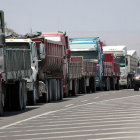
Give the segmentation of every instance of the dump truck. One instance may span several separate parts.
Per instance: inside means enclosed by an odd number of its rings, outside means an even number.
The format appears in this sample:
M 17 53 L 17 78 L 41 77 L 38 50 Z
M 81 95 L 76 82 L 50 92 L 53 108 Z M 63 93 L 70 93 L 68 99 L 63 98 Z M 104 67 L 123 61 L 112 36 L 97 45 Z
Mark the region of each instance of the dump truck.
M 87 38 L 70 38 L 69 41 L 71 53 L 72 56 L 83 56 L 83 59 L 87 61 L 96 63 L 97 65 L 97 75 L 95 79 L 96 83 L 96 87 L 99 89 L 103 88 L 107 90 L 111 90 L 110 89 L 110 82 L 111 84 L 113 79 L 113 87 L 111 87 L 113 90 L 116 85 L 117 90 L 119 82 L 118 84 L 119 74 L 118 76 L 119 70 L 119 65 L 113 63 L 115 62 L 111 58 L 111 61 L 108 61 L 108 57 L 103 54 L 102 43 L 99 38 L 100 37 L 89 37 Z M 113 73 L 113 71 L 114 69 L 111 67 L 115 65 L 117 68 L 118 66 L 118 71 L 117 73 Z
M 120 69 L 121 73 L 119 83 L 120 81 L 120 86 L 124 88 L 132 88 L 133 78 L 134 75 L 133 70 L 135 70 L 137 66 L 137 62 L 136 51 L 131 51 L 127 50 L 127 46 L 123 45 L 119 46 L 104 46 L 103 51 L 105 53 L 113 53 L 114 55 L 115 62 L 120 64 Z
M 68 97 L 69 95 L 69 64 L 71 55 L 70 52 L 68 41 L 68 36 L 66 35 L 67 34 L 60 31 L 56 32 L 44 32 L 43 31 L 42 36 L 46 37 L 44 38 L 47 39 L 56 42 L 54 41 L 62 43 L 63 48 L 62 52 L 63 50 L 63 79 L 62 77 L 63 85 L 63 95 L 64 97 Z
M 2 34 L 0 36 L 0 42 L 1 46 L 0 51 L 1 56 L 0 57 L 1 66 L 0 69 L 0 87 L 1 91 L 0 95 L 1 95 L 0 105 L 1 115 L 3 111 L 3 107 L 6 110 L 24 110 L 26 107 L 27 97 L 26 86 L 26 82 L 28 82 L 24 79 L 27 78 L 32 74 L 30 56 L 31 58 L 30 51 L 28 48 L 28 44 L 27 41 L 19 41 L 19 43 L 14 43 L 18 40 L 14 39 L 6 39 L 5 41 L 5 36 L 6 35 Z M 1 10 L 0 14 L 1 18 L 1 30 L 3 34 L 4 32 L 4 14 Z
M 97 69 L 97 65 L 96 54 L 93 54 L 94 46 L 97 45 L 92 43 L 94 42 L 89 43 L 87 39 L 88 38 L 71 38 L 69 39 L 69 43 L 71 54 L 71 64 L 77 61 L 77 62 L 81 63 L 81 72 L 78 73 L 79 74 L 81 73 L 81 76 L 79 80 L 78 79 L 79 85 L 79 91 L 82 93 L 92 92 L 96 92 L 96 83 Z M 76 79 L 77 78 L 71 78 L 73 76 L 70 76 L 70 82 L 71 83 L 75 83 Z M 77 84 L 69 84 L 71 85 L 70 87 L 73 87 L 71 86 Z M 68 73 L 71 74 L 71 73 L 72 72 Z
M 64 99 L 63 98 L 63 76 L 64 52 L 64 47 L 61 41 L 53 41 L 48 39 L 44 36 L 43 35 L 41 36 L 31 38 L 32 41 L 36 43 L 37 52 L 38 58 L 38 74 L 36 75 L 37 83 L 37 92 L 43 96 L 41 98 L 40 96 L 40 101 L 44 102 L 45 103 L 51 101 L 55 101 Z

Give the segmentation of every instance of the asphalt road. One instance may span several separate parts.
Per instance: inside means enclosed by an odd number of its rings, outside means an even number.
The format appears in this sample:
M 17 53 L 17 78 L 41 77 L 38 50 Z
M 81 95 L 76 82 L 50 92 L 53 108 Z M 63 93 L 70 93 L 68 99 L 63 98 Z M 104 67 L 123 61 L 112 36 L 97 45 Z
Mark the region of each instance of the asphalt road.
M 23 112 L 5 112 L 4 116 L 0 118 L 0 140 L 61 140 L 140 140 L 140 92 L 126 89 L 126 90 L 103 92 L 105 91 L 98 91 L 97 93 L 89 94 L 79 95 L 75 97 L 67 98 L 60 102 L 56 102 L 45 104 L 38 104 L 35 106 L 30 106 Z

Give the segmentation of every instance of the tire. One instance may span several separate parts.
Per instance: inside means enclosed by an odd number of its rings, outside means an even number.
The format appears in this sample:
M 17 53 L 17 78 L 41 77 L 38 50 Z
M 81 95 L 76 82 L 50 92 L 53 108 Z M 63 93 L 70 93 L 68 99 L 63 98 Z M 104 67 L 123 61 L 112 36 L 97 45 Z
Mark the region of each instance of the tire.
M 117 78 L 117 83 L 115 88 L 117 89 L 115 90 L 120 90 L 120 87 L 119 78 Z
M 72 95 L 75 96 L 79 93 L 79 83 L 77 79 L 74 79 L 73 82 L 73 86 Z
M 110 78 L 108 76 L 106 79 L 106 84 L 105 91 L 110 91 Z
M 48 101 L 52 101 L 52 83 L 51 78 L 48 82 Z
M 60 81 L 58 80 L 56 80 L 57 84 L 57 100 L 60 100 Z
M 22 85 L 23 89 L 23 110 L 27 109 L 26 108 L 27 102 L 27 92 L 26 85 L 26 81 L 24 81 L 22 82 L 23 86 Z
M 90 81 L 90 89 L 92 93 L 95 93 L 96 91 L 96 82 L 95 77 L 92 77 Z
M 37 89 L 35 83 L 33 86 L 33 90 L 32 91 L 28 91 L 27 94 L 27 98 L 28 96 L 27 100 L 27 104 L 30 105 L 35 105 L 37 101 Z
M 48 103 L 49 101 L 49 97 L 48 93 L 49 89 L 48 90 L 49 86 L 48 88 L 49 83 L 46 79 L 45 85 L 46 89 L 46 91 L 47 92 L 43 93 L 42 100 L 43 103 Z
M 0 96 L 0 116 L 4 115 L 3 114 L 4 104 L 4 95 L 3 91 L 1 91 Z
M 135 85 L 134 86 L 134 91 L 139 91 L 139 87 Z
M 86 93 L 87 92 L 86 89 L 86 83 L 85 78 L 83 78 L 81 79 L 79 85 L 80 83 L 80 92 L 82 93 Z
M 64 81 L 60 80 L 60 100 L 63 100 L 64 93 L 63 90 L 63 82 Z
M 57 90 L 58 92 L 57 86 L 58 88 L 57 84 L 57 80 L 56 79 L 52 79 L 51 81 L 52 93 L 52 101 L 57 101 L 58 99 L 58 95 Z
M 15 86 L 16 86 L 16 90 L 14 94 L 15 94 L 15 99 L 14 103 L 11 104 L 13 105 L 15 110 L 21 111 L 22 110 L 24 105 L 22 104 L 24 104 L 24 100 L 23 87 L 21 86 L 23 86 L 21 81 L 17 82 Z
M 115 79 L 113 78 L 111 79 L 110 80 L 111 90 L 115 90 Z
M 14 85 L 6 84 L 6 88 L 5 86 L 6 90 L 5 99 L 4 110 L 5 111 L 10 111 L 14 108 L 13 107 L 12 101 L 14 100 L 15 100 L 16 97 L 14 94 L 16 92 L 13 92 L 13 89 L 15 89 L 15 83 Z M 15 98 L 13 98 L 14 96 L 15 96 Z M 15 102 L 16 101 L 14 101 L 14 102 Z

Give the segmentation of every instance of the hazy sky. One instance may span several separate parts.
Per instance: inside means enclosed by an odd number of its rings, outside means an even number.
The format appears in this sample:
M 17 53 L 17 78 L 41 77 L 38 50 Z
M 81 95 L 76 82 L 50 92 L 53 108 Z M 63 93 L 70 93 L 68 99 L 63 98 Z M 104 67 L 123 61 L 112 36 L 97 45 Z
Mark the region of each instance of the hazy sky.
M 32 31 L 52 32 L 57 31 L 66 31 L 68 35 L 73 36 L 100 36 L 102 40 L 103 40 L 109 45 L 127 45 L 129 49 L 136 49 L 140 56 L 139 46 L 140 48 L 140 0 L 0 0 L 0 9 L 5 11 L 5 20 L 10 28 L 14 29 L 18 33 L 26 33 Z
M 14 29 L 16 32 L 23 33 L 29 32 L 31 27 L 33 31 L 56 31 L 60 30 L 65 31 L 112 31 L 120 30 L 118 31 L 127 30 L 140 30 L 140 0 L 0 0 L 0 9 L 5 10 L 5 19 L 9 27 Z

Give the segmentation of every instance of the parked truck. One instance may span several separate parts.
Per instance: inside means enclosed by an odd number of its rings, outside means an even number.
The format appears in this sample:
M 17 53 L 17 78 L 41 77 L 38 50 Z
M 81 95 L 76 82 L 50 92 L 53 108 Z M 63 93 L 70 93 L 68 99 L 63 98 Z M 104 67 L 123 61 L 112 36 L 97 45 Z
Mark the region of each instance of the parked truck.
M 28 49 L 28 45 L 27 41 L 19 41 L 19 43 L 14 43 L 17 41 L 14 39 L 6 39 L 6 43 L 4 34 L 1 34 L 0 39 L 1 44 L 0 53 L 0 60 L 1 64 L 0 69 L 0 90 L 1 90 L 0 94 L 1 96 L 0 105 L 1 115 L 3 111 L 3 107 L 4 109 L 15 110 L 21 110 L 25 109 L 26 105 L 27 97 L 26 86 L 26 82 L 25 78 L 27 78 L 32 74 L 30 56 L 30 50 Z M 2 14 L 5 14 L 1 11 L 1 27 L 2 32 L 4 33 L 4 20 L 4 15 Z
M 38 73 L 36 76 L 36 81 L 37 91 L 40 96 L 41 94 L 40 99 L 43 103 L 44 102 L 54 101 L 63 99 L 63 83 L 62 78 L 63 80 L 63 75 L 64 51 L 64 47 L 61 41 L 53 41 L 48 39 L 44 36 L 43 35 L 41 36 L 31 38 L 32 41 L 35 42 L 37 50 L 38 60 Z
M 108 55 L 108 57 L 103 54 L 102 45 L 102 41 L 101 43 L 99 37 L 91 37 L 89 38 L 70 38 L 69 41 L 71 53 L 72 56 L 83 56 L 83 59 L 90 62 L 94 62 L 97 63 L 97 75 L 95 81 L 96 79 L 96 87 L 100 89 L 101 88 L 105 88 L 106 90 L 110 90 L 110 82 L 112 87 L 112 89 L 115 89 L 115 86 L 118 90 L 119 80 L 119 66 L 118 64 L 114 64 L 113 57 L 110 56 L 112 55 Z M 114 69 L 115 69 L 114 66 L 117 67 L 117 71 L 118 70 L 115 74 Z
M 63 85 L 63 95 L 64 97 L 68 97 L 69 93 L 69 64 L 71 55 L 70 52 L 68 41 L 68 36 L 66 35 L 67 34 L 60 31 L 56 32 L 54 32 L 52 33 L 46 32 L 42 33 L 42 36 L 46 37 L 44 38 L 52 41 L 54 41 L 62 43 L 63 48 L 62 52 L 63 50 L 63 79 L 62 77 Z
M 18 40 L 12 39 L 6 39 L 6 41 L 5 42 L 5 37 L 3 34 L 1 37 L 1 44 L 0 54 L 1 54 L 0 58 L 1 66 L 0 81 L 1 81 L 0 85 L 1 93 L 1 103 L 0 101 L 1 107 L 1 115 L 4 107 L 4 109 L 13 110 L 21 110 L 25 109 L 26 105 L 27 97 L 26 86 L 26 82 L 25 78 L 27 78 L 32 74 L 30 56 L 30 50 L 28 49 L 28 45 L 27 41 L 19 41 L 19 43 L 14 43 Z M 3 30 L 4 32 L 4 24 L 0 24 L 3 25 L 2 31 Z M 3 16 L 3 12 L 1 12 L 2 17 Z M 3 19 L 5 18 L 0 18 Z
M 136 58 L 133 53 L 132 54 L 133 55 L 130 55 L 132 53 L 129 54 L 126 53 L 128 52 L 129 53 L 129 52 L 128 50 L 127 52 L 127 47 L 124 45 L 122 46 L 104 46 L 103 50 L 105 54 L 106 53 L 113 53 L 115 58 L 115 62 L 119 63 L 120 65 L 120 69 L 121 73 L 120 78 L 120 86 L 126 88 L 132 88 L 133 78 L 134 75 L 133 70 L 136 69 L 137 64 L 136 59 Z

